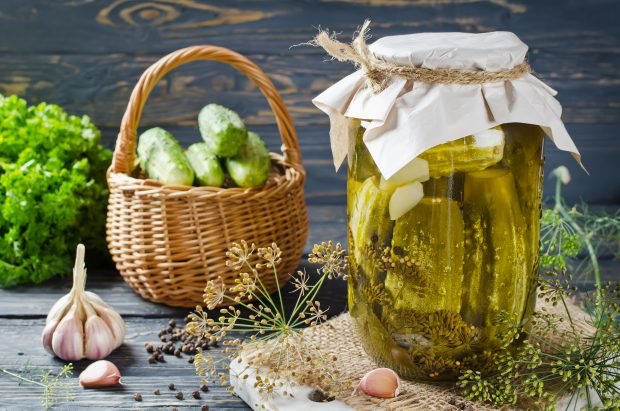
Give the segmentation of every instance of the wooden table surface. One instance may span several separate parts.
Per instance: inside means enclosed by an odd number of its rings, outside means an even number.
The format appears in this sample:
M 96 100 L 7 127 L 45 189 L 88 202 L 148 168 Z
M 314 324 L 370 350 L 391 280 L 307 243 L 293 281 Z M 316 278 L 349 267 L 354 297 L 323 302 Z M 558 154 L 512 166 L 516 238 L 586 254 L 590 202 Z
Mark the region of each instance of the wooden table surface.
M 148 355 L 144 348 L 146 342 L 159 342 L 157 332 L 166 326 L 170 319 L 175 319 L 181 323 L 188 311 L 184 309 L 176 309 L 144 301 L 129 288 L 114 270 L 90 270 L 86 288 L 97 293 L 120 313 L 126 321 L 127 331 L 126 342 L 108 358 L 119 367 L 123 376 L 123 387 L 100 390 L 85 390 L 77 386 L 77 375 L 89 363 L 85 360 L 75 363 L 75 374 L 71 381 L 76 398 L 71 402 L 61 401 L 56 409 L 173 409 L 199 409 L 203 405 L 209 405 L 211 410 L 249 409 L 244 403 L 216 384 L 210 384 L 210 391 L 197 400 L 191 398 L 191 392 L 198 389 L 200 381 L 186 355 L 181 358 L 166 355 L 166 363 L 148 364 Z M 70 289 L 70 281 L 66 278 L 53 280 L 45 284 L 0 291 L 0 368 L 17 371 L 28 363 L 33 367 L 58 369 L 64 363 L 45 352 L 40 343 L 40 334 L 44 326 L 45 317 L 52 304 Z M 345 243 L 344 228 L 346 211 L 344 206 L 310 206 L 311 228 L 309 244 L 331 239 Z M 39 387 L 20 383 L 12 378 L 0 373 L 0 410 L 19 410 L 40 409 L 39 399 L 41 392 Z M 323 304 L 330 307 L 329 314 L 336 315 L 346 310 L 346 282 L 335 281 L 324 287 L 319 298 Z M 610 280 L 620 278 L 620 263 L 609 260 L 602 260 L 604 278 Z M 174 383 L 178 389 L 184 393 L 185 400 L 179 400 L 174 397 L 175 392 L 167 389 L 169 383 Z M 211 355 L 222 357 L 221 348 L 214 348 L 209 351 Z M 582 290 L 592 289 L 592 285 L 587 282 L 579 285 Z M 139 391 L 144 401 L 136 403 L 134 395 Z M 301 266 L 313 272 L 312 267 L 303 259 Z M 160 397 L 153 394 L 155 389 L 162 391 Z M 283 294 L 292 298 L 287 288 Z
M 209 405 L 211 410 L 249 409 L 241 400 L 232 397 L 226 389 L 216 384 L 210 384 L 210 391 L 202 394 L 202 400 L 192 398 L 191 393 L 200 387 L 200 378 L 195 375 L 193 364 L 188 363 L 189 355 L 183 354 L 182 358 L 166 355 L 166 363 L 149 364 L 144 344 L 148 342 L 159 343 L 158 331 L 166 326 L 170 319 L 176 319 L 180 324 L 189 311 L 185 309 L 177 309 L 147 302 L 134 293 L 114 270 L 96 270 L 90 269 L 87 281 L 87 289 L 96 293 L 121 314 L 126 322 L 127 334 L 124 344 L 107 358 L 121 370 L 123 386 L 117 388 L 98 390 L 85 390 L 77 385 L 77 375 L 91 362 L 87 361 L 76 362 L 74 376 L 71 381 L 76 395 L 72 402 L 61 401 L 55 409 L 131 409 L 135 408 L 154 409 L 199 409 L 203 405 Z M 33 367 L 58 370 L 64 362 L 48 354 L 41 346 L 40 337 L 48 310 L 58 298 L 67 293 L 71 286 L 69 278 L 52 280 L 44 284 L 0 291 L 0 368 L 18 372 L 27 362 Z M 342 207 L 314 206 L 310 208 L 311 220 L 311 242 L 318 242 L 331 239 L 345 243 L 344 232 L 346 208 Z M 41 387 L 18 383 L 16 379 L 0 373 L 0 410 L 17 410 L 40 409 Z M 344 312 L 346 304 L 346 282 L 334 281 L 322 289 L 319 299 L 322 303 L 331 307 L 329 313 L 333 315 Z M 175 399 L 176 391 L 168 390 L 169 383 L 174 383 L 178 391 L 184 392 L 184 400 Z M 222 356 L 221 348 L 212 348 L 209 353 L 218 357 Z M 300 265 L 311 273 L 313 268 L 303 259 Z M 293 296 L 287 286 L 283 294 L 289 301 Z M 143 402 L 135 402 L 134 395 L 138 392 L 142 394 Z M 160 397 L 153 394 L 155 389 L 160 389 Z M 88 254 L 85 261 L 88 267 Z

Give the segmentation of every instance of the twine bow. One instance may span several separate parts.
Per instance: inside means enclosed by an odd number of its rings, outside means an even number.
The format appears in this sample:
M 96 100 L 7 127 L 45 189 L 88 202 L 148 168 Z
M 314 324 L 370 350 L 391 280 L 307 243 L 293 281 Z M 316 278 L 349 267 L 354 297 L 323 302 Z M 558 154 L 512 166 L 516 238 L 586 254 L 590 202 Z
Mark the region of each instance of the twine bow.
M 367 85 L 375 94 L 386 88 L 393 77 L 398 77 L 419 82 L 439 84 L 461 84 L 466 85 L 505 81 L 517 79 L 532 72 L 526 60 L 510 69 L 499 71 L 447 69 L 432 69 L 392 63 L 376 57 L 370 50 L 366 42 L 370 20 L 366 20 L 354 37 L 350 45 L 336 40 L 334 35 L 322 29 L 310 44 L 322 47 L 332 58 L 344 62 L 349 61 L 363 71 Z

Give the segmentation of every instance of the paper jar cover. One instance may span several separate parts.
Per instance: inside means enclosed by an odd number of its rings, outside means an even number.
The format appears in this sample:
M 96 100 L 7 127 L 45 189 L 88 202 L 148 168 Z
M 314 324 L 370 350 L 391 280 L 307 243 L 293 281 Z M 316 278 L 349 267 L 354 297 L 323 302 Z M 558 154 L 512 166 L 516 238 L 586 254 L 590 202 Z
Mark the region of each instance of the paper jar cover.
M 376 94 L 367 88 L 362 71 L 358 70 L 330 87 L 314 99 L 313 103 L 330 117 L 330 139 L 335 167 L 339 167 L 347 155 L 357 131 L 354 123 L 348 119 L 361 119 L 366 129 L 363 139 L 384 178 L 389 178 L 401 168 L 429 148 L 506 123 L 526 123 L 540 126 L 560 150 L 569 151 L 580 163 L 580 154 L 561 120 L 562 107 L 555 98 L 557 92 L 529 73 L 517 80 L 471 85 L 422 83 L 395 77 L 387 88 Z M 476 33 L 424 33 L 381 38 L 370 45 L 370 51 L 378 58 L 394 63 L 434 69 L 439 68 L 497 71 L 510 69 L 524 61 L 528 48 L 515 34 L 507 32 Z

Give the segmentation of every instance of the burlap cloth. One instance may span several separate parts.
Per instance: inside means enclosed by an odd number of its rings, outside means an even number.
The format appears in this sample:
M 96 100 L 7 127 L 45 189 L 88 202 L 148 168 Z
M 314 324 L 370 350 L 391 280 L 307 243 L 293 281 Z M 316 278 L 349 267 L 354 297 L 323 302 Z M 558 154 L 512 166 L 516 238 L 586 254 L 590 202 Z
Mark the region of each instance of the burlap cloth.
M 398 397 L 391 399 L 381 399 L 372 397 L 359 393 L 352 395 L 353 390 L 364 374 L 373 369 L 378 367 L 362 348 L 362 336 L 358 335 L 349 313 L 344 313 L 316 327 L 312 327 L 305 331 L 307 337 L 327 352 L 336 355 L 338 359 L 338 365 L 343 374 L 342 379 L 345 383 L 340 391 L 334 393 L 336 398 L 346 403 L 357 410 L 497 410 L 498 408 L 469 401 L 458 395 L 457 389 L 452 385 L 431 385 L 425 383 L 405 380 L 401 381 L 401 393 Z M 573 302 L 568 302 L 568 306 L 575 328 L 584 335 L 593 335 L 593 327 L 589 321 L 589 315 Z M 560 317 L 567 318 L 564 307 L 559 304 L 555 307 L 543 301 L 538 301 L 536 310 L 544 310 Z M 568 327 L 568 319 L 561 323 Z

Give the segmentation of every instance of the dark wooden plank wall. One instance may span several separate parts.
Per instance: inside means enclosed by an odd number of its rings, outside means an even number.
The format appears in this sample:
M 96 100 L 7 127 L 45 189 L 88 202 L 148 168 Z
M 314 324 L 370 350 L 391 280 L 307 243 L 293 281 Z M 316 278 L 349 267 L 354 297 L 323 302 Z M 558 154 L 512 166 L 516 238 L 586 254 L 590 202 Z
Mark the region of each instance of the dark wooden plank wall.
M 325 62 L 321 50 L 305 47 L 289 48 L 294 44 L 309 40 L 319 25 L 343 32 L 346 39 L 366 17 L 374 19 L 373 36 L 378 37 L 392 34 L 425 31 L 471 31 L 508 30 L 516 32 L 531 47 L 530 62 L 539 76 L 559 91 L 567 126 L 581 149 L 590 177 L 581 172 L 570 157 L 548 146 L 547 169 L 566 163 L 573 172 L 573 182 L 568 189 L 569 201 L 585 200 L 600 204 L 620 204 L 620 175 L 617 161 L 620 156 L 620 23 L 620 3 L 616 0 L 426 0 L 302 1 L 192 0 L 112 1 L 74 0 L 3 0 L 0 4 L 0 93 L 22 95 L 33 103 L 43 101 L 59 103 L 72 112 L 89 114 L 103 132 L 105 144 L 112 148 L 120 119 L 133 86 L 145 68 L 166 53 L 189 45 L 209 43 L 232 48 L 255 60 L 271 76 L 283 95 L 296 121 L 308 174 L 308 202 L 316 204 L 344 204 L 345 172 L 334 173 L 328 147 L 327 118 L 310 104 L 311 98 L 353 69 L 346 64 Z M 231 69 L 219 64 L 196 63 L 175 71 L 159 84 L 147 106 L 142 126 L 168 126 L 184 143 L 198 139 L 195 123 L 196 111 L 207 102 L 219 102 L 238 110 L 252 127 L 266 136 L 272 149 L 278 149 L 277 137 L 267 105 L 248 81 Z

